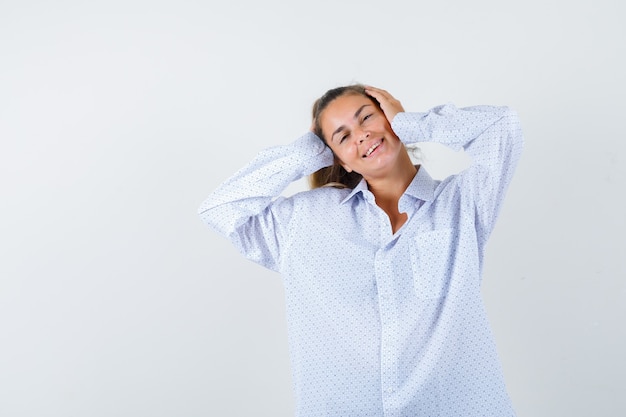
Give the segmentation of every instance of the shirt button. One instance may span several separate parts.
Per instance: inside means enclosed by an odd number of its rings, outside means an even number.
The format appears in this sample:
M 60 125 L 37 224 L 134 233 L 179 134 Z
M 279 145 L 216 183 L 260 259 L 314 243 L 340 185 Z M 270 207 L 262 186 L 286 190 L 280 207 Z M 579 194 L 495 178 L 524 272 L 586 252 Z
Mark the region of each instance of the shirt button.
M 386 392 L 389 394 L 393 393 L 394 391 L 394 389 L 390 387 L 391 388 L 387 388 Z

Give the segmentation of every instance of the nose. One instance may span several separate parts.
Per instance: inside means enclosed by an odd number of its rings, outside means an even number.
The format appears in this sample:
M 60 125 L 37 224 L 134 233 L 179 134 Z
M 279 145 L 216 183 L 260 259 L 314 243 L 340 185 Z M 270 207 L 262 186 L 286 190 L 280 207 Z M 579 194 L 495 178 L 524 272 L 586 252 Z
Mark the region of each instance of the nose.
M 357 139 L 358 137 L 358 142 L 361 143 L 368 138 L 369 138 L 370 134 L 370 132 L 362 129 L 358 132 Z

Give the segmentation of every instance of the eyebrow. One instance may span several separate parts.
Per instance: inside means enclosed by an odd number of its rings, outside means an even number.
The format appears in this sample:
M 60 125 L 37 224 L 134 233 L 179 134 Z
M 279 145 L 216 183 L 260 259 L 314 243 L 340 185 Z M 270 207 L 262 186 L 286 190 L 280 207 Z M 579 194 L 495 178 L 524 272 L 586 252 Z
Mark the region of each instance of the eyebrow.
M 364 104 L 356 111 L 353 117 L 354 119 L 358 119 L 359 116 L 365 107 L 372 106 L 369 104 Z M 346 125 L 342 125 L 336 129 L 332 134 L 331 137 L 331 141 L 332 141 L 335 135 L 345 129 Z

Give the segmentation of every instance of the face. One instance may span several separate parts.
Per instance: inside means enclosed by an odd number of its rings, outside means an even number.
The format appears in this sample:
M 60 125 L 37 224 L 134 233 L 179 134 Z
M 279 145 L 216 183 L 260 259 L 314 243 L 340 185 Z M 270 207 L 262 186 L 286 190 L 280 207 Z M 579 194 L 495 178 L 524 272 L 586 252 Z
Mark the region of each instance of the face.
M 384 176 L 394 165 L 399 155 L 404 149 L 403 145 L 393 131 L 383 112 L 374 104 L 370 98 L 360 95 L 344 95 L 332 101 L 320 115 L 320 124 L 327 143 L 341 162 L 342 166 L 349 172 L 354 171 L 362 175 L 366 180 Z

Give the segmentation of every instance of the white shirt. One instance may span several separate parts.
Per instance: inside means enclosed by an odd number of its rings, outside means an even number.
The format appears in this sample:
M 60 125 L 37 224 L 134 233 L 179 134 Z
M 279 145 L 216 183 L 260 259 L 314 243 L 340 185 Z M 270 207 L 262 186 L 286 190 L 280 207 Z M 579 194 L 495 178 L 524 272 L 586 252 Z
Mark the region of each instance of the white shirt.
M 408 214 L 408 221 L 394 234 L 388 216 L 376 203 L 364 180 L 352 190 L 323 187 L 287 197 L 278 196 L 292 182 L 332 163 L 331 151 L 311 132 L 289 145 L 273 147 L 261 152 L 254 160 L 216 189 L 198 210 L 202 220 L 231 241 L 245 257 L 282 274 L 285 289 L 290 355 L 298 416 L 424 416 L 431 417 L 514 416 L 481 297 L 480 288 L 484 249 L 521 152 L 523 139 L 517 115 L 506 107 L 479 106 L 461 109 L 446 104 L 424 113 L 397 113 L 392 128 L 405 144 L 427 141 L 443 143 L 457 150 L 463 148 L 472 158 L 472 166 L 458 174 L 437 182 L 421 167 L 400 200 L 399 210 Z

